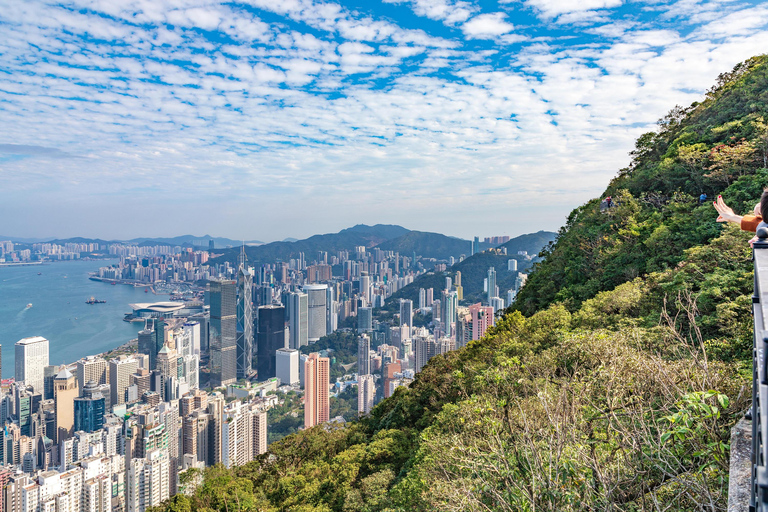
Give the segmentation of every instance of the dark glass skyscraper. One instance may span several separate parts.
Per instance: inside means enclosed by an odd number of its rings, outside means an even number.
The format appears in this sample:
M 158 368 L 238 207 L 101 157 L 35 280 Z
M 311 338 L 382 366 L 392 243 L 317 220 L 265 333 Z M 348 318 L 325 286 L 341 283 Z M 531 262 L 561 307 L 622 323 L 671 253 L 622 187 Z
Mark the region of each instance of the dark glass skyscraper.
M 74 431 L 94 432 L 104 427 L 104 417 L 106 406 L 106 401 L 100 390 L 99 386 L 93 381 L 89 381 L 83 388 L 83 397 L 74 399 Z
M 244 246 L 238 259 L 237 290 L 237 322 L 236 327 L 237 335 L 237 379 L 248 377 L 252 370 L 254 352 L 253 347 L 254 336 L 253 329 L 254 324 L 252 295 L 253 277 L 247 266 Z
M 156 367 L 157 352 L 155 331 L 144 329 L 138 332 L 138 353 L 149 355 L 150 365 L 149 369 L 151 370 Z
M 237 381 L 236 355 L 236 282 L 231 280 L 211 280 L 209 284 L 210 316 L 210 361 L 209 366 L 211 387 L 217 387 L 224 386 Z
M 258 340 L 257 363 L 258 379 L 262 381 L 276 376 L 276 351 L 285 347 L 285 308 L 280 305 L 270 305 L 258 307 Z

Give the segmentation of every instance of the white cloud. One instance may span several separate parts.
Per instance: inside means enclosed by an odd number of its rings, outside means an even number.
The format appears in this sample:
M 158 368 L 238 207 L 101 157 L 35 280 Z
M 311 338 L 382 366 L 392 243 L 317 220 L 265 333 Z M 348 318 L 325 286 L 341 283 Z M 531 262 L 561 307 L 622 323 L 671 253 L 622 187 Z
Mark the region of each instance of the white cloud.
M 637 16 L 617 17 L 607 2 L 527 4 L 547 19 L 536 25 L 512 27 L 513 3 L 508 14 L 480 11 L 479 3 L 417 0 L 408 4 L 417 14 L 448 24 L 435 34 L 375 13 L 375 6 L 360 14 L 335 3 L 307 0 L 220 2 L 209 0 L 70 0 L 64 6 L 44 0 L 5 1 L 0 13 L 0 135 L 0 231 L 114 235 L 145 234 L 155 218 L 171 209 L 185 212 L 191 225 L 217 234 L 270 239 L 329 231 L 357 222 L 399 222 L 410 227 L 469 236 L 479 223 L 503 235 L 557 227 L 569 209 L 600 192 L 617 169 L 625 165 L 634 139 L 674 105 L 696 101 L 722 71 L 768 47 L 765 6 L 732 6 L 727 15 L 711 18 L 713 2 L 686 3 L 701 20 L 694 26 L 679 13 L 683 3 L 643 3 Z M 2 153 L 3 143 L 52 149 L 29 156 Z M 32 194 L 38 201 L 40 212 L 18 218 Z M 551 197 L 558 197 L 555 208 L 536 210 Z M 564 20 L 592 24 L 588 30 L 567 25 Z M 56 159 L 56 149 L 71 156 Z
M 574 13 L 584 11 L 590 11 L 598 9 L 611 8 L 622 5 L 623 0 L 524 0 L 525 5 L 541 13 L 544 17 L 551 18 L 566 14 Z M 505 0 L 509 2 L 514 0 Z
M 506 14 L 498 12 L 496 13 L 489 13 L 477 15 L 462 25 L 462 30 L 467 37 L 477 39 L 491 39 L 511 32 L 515 27 L 506 21 Z

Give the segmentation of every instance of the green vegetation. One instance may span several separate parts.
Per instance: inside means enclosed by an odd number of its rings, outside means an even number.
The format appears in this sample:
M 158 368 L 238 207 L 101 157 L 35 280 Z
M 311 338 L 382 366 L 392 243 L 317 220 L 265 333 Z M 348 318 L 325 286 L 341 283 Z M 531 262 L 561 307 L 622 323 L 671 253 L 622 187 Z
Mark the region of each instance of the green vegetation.
M 768 57 L 757 57 L 724 76 L 701 104 L 676 109 L 660 123 L 658 132 L 640 137 L 632 161 L 607 188 L 616 206 L 601 213 L 598 198 L 574 210 L 554 245 L 546 249 L 518 302 L 483 338 L 451 353 L 433 358 L 412 384 L 380 403 L 368 418 L 340 427 L 326 425 L 291 435 L 271 445 L 270 453 L 247 465 L 229 471 L 212 467 L 194 497 L 175 496 L 163 507 L 168 510 L 371 511 L 491 510 L 496 511 L 693 511 L 726 509 L 728 481 L 729 430 L 750 404 L 750 387 L 752 266 L 747 232 L 714 223 L 715 212 L 708 202 L 699 207 L 695 198 L 703 191 L 712 197 L 720 193 L 739 211 L 751 210 L 766 182 L 767 144 L 763 119 L 768 115 Z

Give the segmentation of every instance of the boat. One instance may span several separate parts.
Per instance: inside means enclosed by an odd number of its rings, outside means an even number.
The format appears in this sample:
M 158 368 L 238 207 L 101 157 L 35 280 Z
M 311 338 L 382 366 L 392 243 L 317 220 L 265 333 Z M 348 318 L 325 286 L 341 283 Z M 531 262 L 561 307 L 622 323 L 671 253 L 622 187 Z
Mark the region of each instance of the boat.
M 148 293 L 149 289 L 148 291 L 148 288 L 145 288 L 144 292 L 147 293 Z
M 90 297 L 89 300 L 86 301 L 86 304 L 97 304 L 106 303 L 106 300 L 100 300 L 93 298 L 95 297 Z
M 31 308 L 33 306 L 32 303 L 28 303 L 26 306 L 26 308 Z
M 41 272 L 38 272 L 37 275 L 40 275 L 38 276 L 42 275 Z

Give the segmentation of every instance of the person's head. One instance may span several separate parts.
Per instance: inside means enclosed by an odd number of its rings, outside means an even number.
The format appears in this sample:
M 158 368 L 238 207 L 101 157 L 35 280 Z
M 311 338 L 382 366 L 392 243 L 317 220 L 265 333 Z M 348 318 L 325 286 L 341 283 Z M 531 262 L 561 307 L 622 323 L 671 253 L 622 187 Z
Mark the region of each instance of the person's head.
M 759 205 L 755 207 L 758 208 L 759 206 L 760 211 L 755 213 L 758 215 L 762 217 L 762 212 L 768 212 L 768 189 L 765 189 L 761 197 Z

